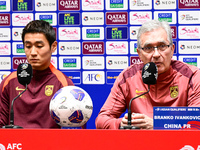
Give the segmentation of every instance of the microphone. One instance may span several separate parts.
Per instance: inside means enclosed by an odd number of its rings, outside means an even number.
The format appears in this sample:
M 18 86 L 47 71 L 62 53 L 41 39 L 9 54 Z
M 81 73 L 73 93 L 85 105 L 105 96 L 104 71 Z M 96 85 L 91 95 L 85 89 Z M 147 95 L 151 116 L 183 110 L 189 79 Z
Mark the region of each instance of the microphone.
M 157 79 L 158 77 L 158 73 L 157 66 L 154 64 L 156 63 L 150 62 L 146 64 L 145 64 L 142 70 L 142 79 L 144 83 L 148 85 L 148 91 L 143 93 L 142 94 L 135 97 L 131 99 L 129 103 L 128 116 L 128 124 L 127 126 L 123 126 L 119 128 L 122 129 L 141 129 L 138 127 L 132 126 L 131 123 L 131 114 L 132 116 L 131 105 L 132 101 L 139 97 L 140 97 L 146 94 L 150 91 L 150 85 L 156 84 Z
M 32 66 L 30 64 L 24 63 L 22 64 L 20 64 L 17 69 L 17 78 L 19 83 L 25 86 L 26 86 L 25 90 L 24 90 L 12 100 L 10 114 L 10 125 L 3 126 L 2 128 L 23 128 L 23 127 L 15 125 L 14 124 L 14 112 L 13 105 L 15 100 L 24 93 L 27 89 L 27 85 L 31 82 L 32 74 L 33 70 L 32 72 Z
M 158 70 L 156 65 L 154 64 L 156 63 L 150 62 L 146 64 L 145 64 L 142 70 L 142 79 L 145 84 L 150 85 L 156 84 L 156 83 L 158 76 Z
M 17 69 L 17 74 L 18 82 L 23 85 L 25 86 L 29 84 L 31 81 L 32 76 L 33 72 L 32 74 L 33 70 L 32 72 L 32 66 L 30 64 L 24 63 L 22 64 L 20 64 Z

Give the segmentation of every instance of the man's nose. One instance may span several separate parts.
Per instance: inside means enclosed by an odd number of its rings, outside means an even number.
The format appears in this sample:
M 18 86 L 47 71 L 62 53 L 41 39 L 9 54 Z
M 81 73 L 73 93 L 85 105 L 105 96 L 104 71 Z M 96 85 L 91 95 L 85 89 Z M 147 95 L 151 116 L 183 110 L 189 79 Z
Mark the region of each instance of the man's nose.
M 37 50 L 35 46 L 33 46 L 31 50 L 31 54 L 33 55 L 37 54 Z
M 160 55 L 160 53 L 158 49 L 156 48 L 158 47 L 154 47 L 153 57 L 159 57 Z

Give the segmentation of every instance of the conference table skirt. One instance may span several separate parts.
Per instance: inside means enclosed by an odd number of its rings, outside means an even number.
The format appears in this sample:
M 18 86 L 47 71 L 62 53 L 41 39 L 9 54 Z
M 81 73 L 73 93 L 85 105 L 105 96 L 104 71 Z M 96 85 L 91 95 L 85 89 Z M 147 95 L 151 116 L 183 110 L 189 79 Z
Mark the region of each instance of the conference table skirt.
M 85 129 L 0 129 L 0 150 L 20 150 L 71 150 L 78 149 L 85 150 L 83 149 L 92 150 L 114 150 L 121 149 L 144 150 L 191 150 L 188 148 L 193 148 L 195 150 L 200 150 L 200 131 L 193 131 L 155 130 L 107 130 Z

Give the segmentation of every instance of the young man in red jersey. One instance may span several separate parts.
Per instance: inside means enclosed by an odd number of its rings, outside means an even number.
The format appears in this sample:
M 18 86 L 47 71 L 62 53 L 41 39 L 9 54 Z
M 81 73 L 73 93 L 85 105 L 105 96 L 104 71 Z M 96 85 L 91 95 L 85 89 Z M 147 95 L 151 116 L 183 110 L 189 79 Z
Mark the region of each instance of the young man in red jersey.
M 52 26 L 48 22 L 40 20 L 35 20 L 27 24 L 23 30 L 22 35 L 22 39 L 24 46 L 25 53 L 28 61 L 31 65 L 33 69 L 33 77 L 28 87 L 27 91 L 22 94 L 14 103 L 14 124 L 20 126 L 24 128 L 60 128 L 52 118 L 51 118 L 49 110 L 49 104 L 52 97 L 60 88 L 70 85 L 74 85 L 72 81 L 65 75 L 60 71 L 55 68 L 51 63 L 51 55 L 57 48 L 56 34 Z M 12 100 L 21 92 L 25 89 L 25 86 L 21 85 L 18 81 L 16 72 L 13 72 L 3 80 L 0 86 L 0 127 L 4 126 L 9 124 L 10 112 L 10 108 Z

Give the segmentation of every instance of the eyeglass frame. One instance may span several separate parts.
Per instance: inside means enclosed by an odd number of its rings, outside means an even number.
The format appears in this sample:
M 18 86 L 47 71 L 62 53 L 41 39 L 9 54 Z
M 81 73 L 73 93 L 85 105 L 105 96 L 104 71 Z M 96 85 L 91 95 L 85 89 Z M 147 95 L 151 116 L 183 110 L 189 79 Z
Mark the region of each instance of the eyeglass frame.
M 152 46 L 149 46 L 154 49 L 149 52 L 145 51 L 144 49 L 145 47 L 142 48 L 143 47 L 139 47 L 139 49 L 142 49 L 144 52 L 149 53 L 153 53 L 151 52 L 155 51 L 155 47 L 157 50 L 164 51 L 171 46 L 172 46 L 172 43 L 168 44 L 170 45 L 163 44 L 159 46 L 154 46 L 156 47 Z M 167 46 L 164 50 L 160 50 L 159 47 L 163 46 L 163 45 Z

